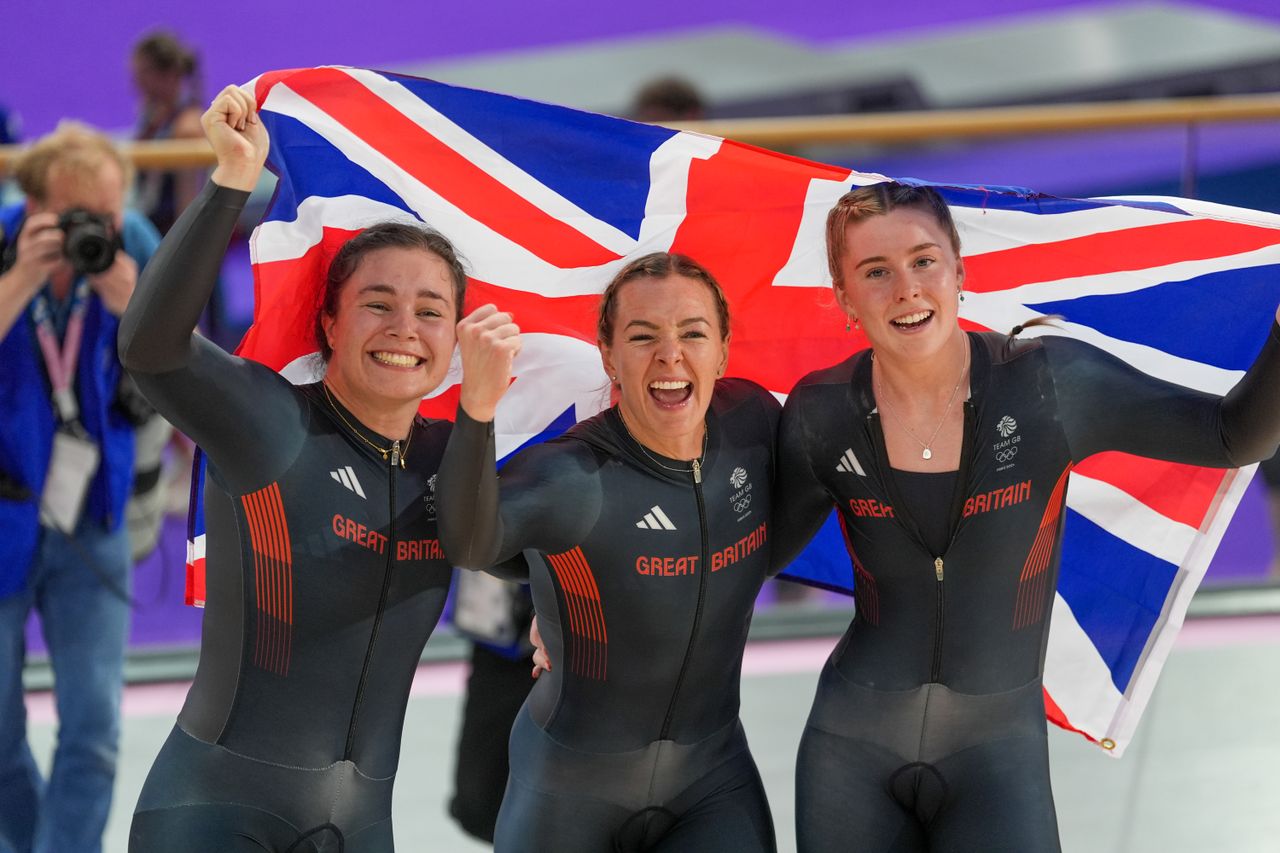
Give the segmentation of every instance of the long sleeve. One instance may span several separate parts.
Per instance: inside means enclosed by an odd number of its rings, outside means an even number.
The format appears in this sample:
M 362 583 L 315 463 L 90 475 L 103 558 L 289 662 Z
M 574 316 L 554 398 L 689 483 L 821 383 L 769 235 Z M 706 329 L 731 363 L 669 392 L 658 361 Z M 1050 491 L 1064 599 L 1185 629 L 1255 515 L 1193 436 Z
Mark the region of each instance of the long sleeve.
M 220 187 L 210 182 L 175 224 L 144 271 L 120 326 L 118 344 L 121 361 L 152 405 L 168 420 L 206 449 L 222 476 L 246 486 L 269 481 L 293 459 L 305 433 L 305 408 L 284 379 L 265 366 L 230 355 L 194 331 L 218 279 L 225 250 L 248 193 Z
M 783 570 L 802 552 L 829 516 L 833 502 L 830 495 L 814 474 L 808 454 L 809 441 L 805 423 L 803 393 L 798 390 L 789 397 L 783 410 L 778 432 L 777 467 L 772 504 L 774 508 L 773 535 L 770 574 L 776 574 Z
M 588 462 L 567 443 L 545 444 L 526 449 L 509 461 L 498 478 L 493 423 L 474 421 L 460 408 L 441 464 L 437 492 L 441 543 L 452 564 L 461 568 L 486 569 L 509 560 L 525 548 L 551 553 L 572 548 L 585 537 L 599 516 L 602 498 L 600 485 Z M 499 572 L 509 578 L 523 560 L 508 562 Z
M 1224 398 L 1153 378 L 1088 344 L 1057 336 L 1042 338 L 1053 375 L 1059 410 L 1074 461 L 1104 450 L 1118 450 L 1142 456 L 1210 467 L 1237 467 L 1271 457 L 1280 443 L 1280 326 L 1273 324 L 1262 350 L 1249 370 Z

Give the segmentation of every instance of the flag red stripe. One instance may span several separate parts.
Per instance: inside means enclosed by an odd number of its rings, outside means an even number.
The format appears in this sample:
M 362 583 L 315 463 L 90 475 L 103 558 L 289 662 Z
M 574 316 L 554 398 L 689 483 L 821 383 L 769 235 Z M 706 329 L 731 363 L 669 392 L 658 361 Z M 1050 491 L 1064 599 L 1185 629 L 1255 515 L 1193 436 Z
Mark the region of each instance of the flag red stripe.
M 186 605 L 200 607 L 204 606 L 206 599 L 205 572 L 205 558 L 199 558 L 187 564 L 186 577 L 186 585 L 184 597 Z
M 1187 220 L 1095 234 L 1047 243 L 1027 245 L 965 257 L 966 288 L 975 292 L 989 292 L 1044 281 L 1051 273 L 1053 280 L 1159 267 L 1174 263 L 1234 255 L 1275 245 L 1277 238 L 1277 229 L 1215 220 Z
M 427 186 L 472 217 L 505 236 L 520 235 L 518 242 L 543 260 L 563 268 L 599 265 L 618 258 L 617 254 L 555 218 L 453 150 L 388 103 L 382 100 L 345 72 L 334 69 L 316 69 L 296 91 L 347 128 L 358 128 L 360 138 L 393 162 L 400 170 Z
M 1104 452 L 1089 457 L 1074 467 L 1076 472 L 1115 486 L 1162 515 L 1198 530 L 1212 507 L 1227 471 L 1143 458 L 1119 452 Z
M 1043 692 L 1047 719 L 1062 729 L 1079 733 L 1091 741 L 1097 742 L 1095 738 L 1091 737 L 1088 733 L 1077 728 L 1072 725 L 1066 715 L 1052 698 L 1046 688 Z

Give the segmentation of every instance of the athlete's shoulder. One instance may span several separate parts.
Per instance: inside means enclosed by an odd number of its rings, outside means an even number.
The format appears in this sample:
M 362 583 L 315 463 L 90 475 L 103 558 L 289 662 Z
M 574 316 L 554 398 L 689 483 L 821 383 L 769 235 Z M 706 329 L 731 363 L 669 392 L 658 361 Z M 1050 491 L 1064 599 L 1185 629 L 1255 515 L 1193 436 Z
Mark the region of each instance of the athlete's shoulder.
M 518 455 L 522 465 L 534 467 L 546 477 L 577 474 L 592 475 L 602 467 L 608 459 L 616 457 L 623 452 L 614 432 L 607 422 L 608 410 L 575 424 L 560 435 L 522 449 Z
M 414 423 L 414 430 L 417 435 L 421 436 L 421 440 L 430 445 L 437 446 L 442 450 L 447 443 L 453 428 L 453 422 L 444 419 L 434 418 L 428 418 L 421 415 L 416 415 Z
M 855 373 L 865 360 L 870 358 L 871 349 L 862 349 L 833 365 L 815 370 L 802 377 L 795 386 L 791 394 L 811 392 L 816 389 L 827 388 L 834 386 L 847 386 L 852 380 Z
M 710 408 L 724 429 L 732 431 L 742 439 L 751 442 L 765 441 L 771 443 L 776 432 L 782 406 L 766 388 L 752 381 L 739 378 L 725 378 L 717 381 Z
M 712 406 L 719 413 L 726 413 L 743 406 L 763 408 L 766 412 L 780 410 L 780 405 L 772 393 L 754 381 L 735 377 L 726 377 L 717 381 L 713 394 Z
M 1042 338 L 1023 338 L 1013 334 L 1005 334 L 997 332 L 975 332 L 970 336 L 985 353 L 993 366 L 999 366 L 1013 362 L 1028 355 L 1042 350 Z

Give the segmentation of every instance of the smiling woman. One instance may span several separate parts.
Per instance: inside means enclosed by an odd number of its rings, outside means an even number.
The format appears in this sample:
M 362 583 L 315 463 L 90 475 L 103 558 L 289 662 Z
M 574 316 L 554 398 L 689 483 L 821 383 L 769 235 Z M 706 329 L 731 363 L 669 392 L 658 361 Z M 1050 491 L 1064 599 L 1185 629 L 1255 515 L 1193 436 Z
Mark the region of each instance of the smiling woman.
M 602 296 L 598 325 L 598 340 L 605 369 L 620 394 L 619 415 L 637 442 L 672 458 L 691 459 L 698 456 L 705 433 L 704 418 L 716 380 L 723 376 L 728 356 L 729 310 L 722 288 L 706 270 L 685 256 L 656 253 L 632 261 L 616 276 Z
M 510 775 L 495 833 L 496 850 L 758 852 L 776 847 L 768 805 L 738 717 L 739 671 L 753 604 L 769 566 L 773 437 L 779 406 L 769 393 L 748 381 L 721 379 L 728 355 L 729 314 L 722 290 L 708 271 L 689 258 L 658 252 L 630 262 L 605 289 L 599 316 L 599 349 L 619 400 L 616 406 L 509 460 L 497 479 L 492 418 L 509 382 L 513 324 L 496 308 L 483 324 L 479 312 L 458 325 L 464 375 L 457 423 L 440 470 L 441 538 L 456 564 L 477 569 L 524 552 L 542 636 L 555 665 L 538 681 L 515 722 L 510 741 Z
M 456 341 L 455 324 L 460 319 L 466 284 L 466 274 L 451 244 L 437 232 L 415 224 L 392 222 L 371 226 L 344 244 L 331 263 L 315 325 L 315 339 L 320 356 L 326 362 L 325 389 L 351 410 L 370 428 L 391 436 L 407 416 L 411 422 L 421 399 L 442 382 Z
M 178 849 L 200 853 L 245 848 L 286 852 L 341 848 L 351 853 L 389 853 L 392 849 L 391 794 L 407 697 L 416 663 L 444 605 L 452 571 L 439 546 L 431 491 L 450 425 L 418 416 L 421 398 L 440 384 L 448 368 L 467 278 L 448 239 L 418 223 L 388 223 L 369 228 L 346 243 L 331 264 L 314 330 L 327 371 L 323 382 L 295 387 L 265 366 L 229 355 L 193 331 L 216 281 L 225 245 L 267 155 L 268 139 L 247 93 L 228 87 L 202 117 L 219 162 L 210 183 L 172 229 L 140 285 L 120 328 L 121 359 L 157 409 L 200 444 L 210 460 L 206 485 L 207 589 L 199 668 L 185 705 L 144 786 L 131 828 L 133 853 Z
M 823 672 L 797 759 L 797 840 L 800 853 L 959 851 L 1054 853 L 1060 849 L 1049 775 L 1043 673 L 1062 542 L 1068 474 L 1076 463 L 1097 452 L 1113 450 L 1200 466 L 1235 467 L 1270 456 L 1280 439 L 1280 326 L 1275 325 L 1250 371 L 1224 399 L 1161 381 L 1087 344 L 1054 334 L 1023 341 L 1016 334 L 965 333 L 957 319 L 965 277 L 958 236 L 944 200 L 931 188 L 884 182 L 846 193 L 828 215 L 828 256 L 837 299 L 853 322 L 862 324 L 872 347 L 802 379 L 789 396 L 780 424 L 774 560 L 784 565 L 837 508 L 856 580 L 857 613 Z

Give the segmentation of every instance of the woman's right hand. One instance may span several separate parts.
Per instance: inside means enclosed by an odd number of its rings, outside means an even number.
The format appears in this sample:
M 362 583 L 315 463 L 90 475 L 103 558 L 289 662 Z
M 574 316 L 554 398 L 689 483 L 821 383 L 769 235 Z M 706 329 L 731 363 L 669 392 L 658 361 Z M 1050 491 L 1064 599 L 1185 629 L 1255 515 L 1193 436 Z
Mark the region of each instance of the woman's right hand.
M 511 314 L 500 311 L 492 304 L 486 304 L 477 309 L 457 324 L 457 337 L 462 359 L 463 379 L 460 394 L 460 406 L 471 419 L 481 422 L 488 422 L 494 419 L 497 405 L 510 384 L 514 359 L 521 347 L 520 331 Z
M 265 128 L 258 118 L 255 99 L 242 88 L 234 85 L 225 88 L 217 95 L 201 119 L 205 134 L 216 155 L 217 166 L 210 178 L 219 186 L 246 191 L 255 189 L 269 150 L 269 139 Z

